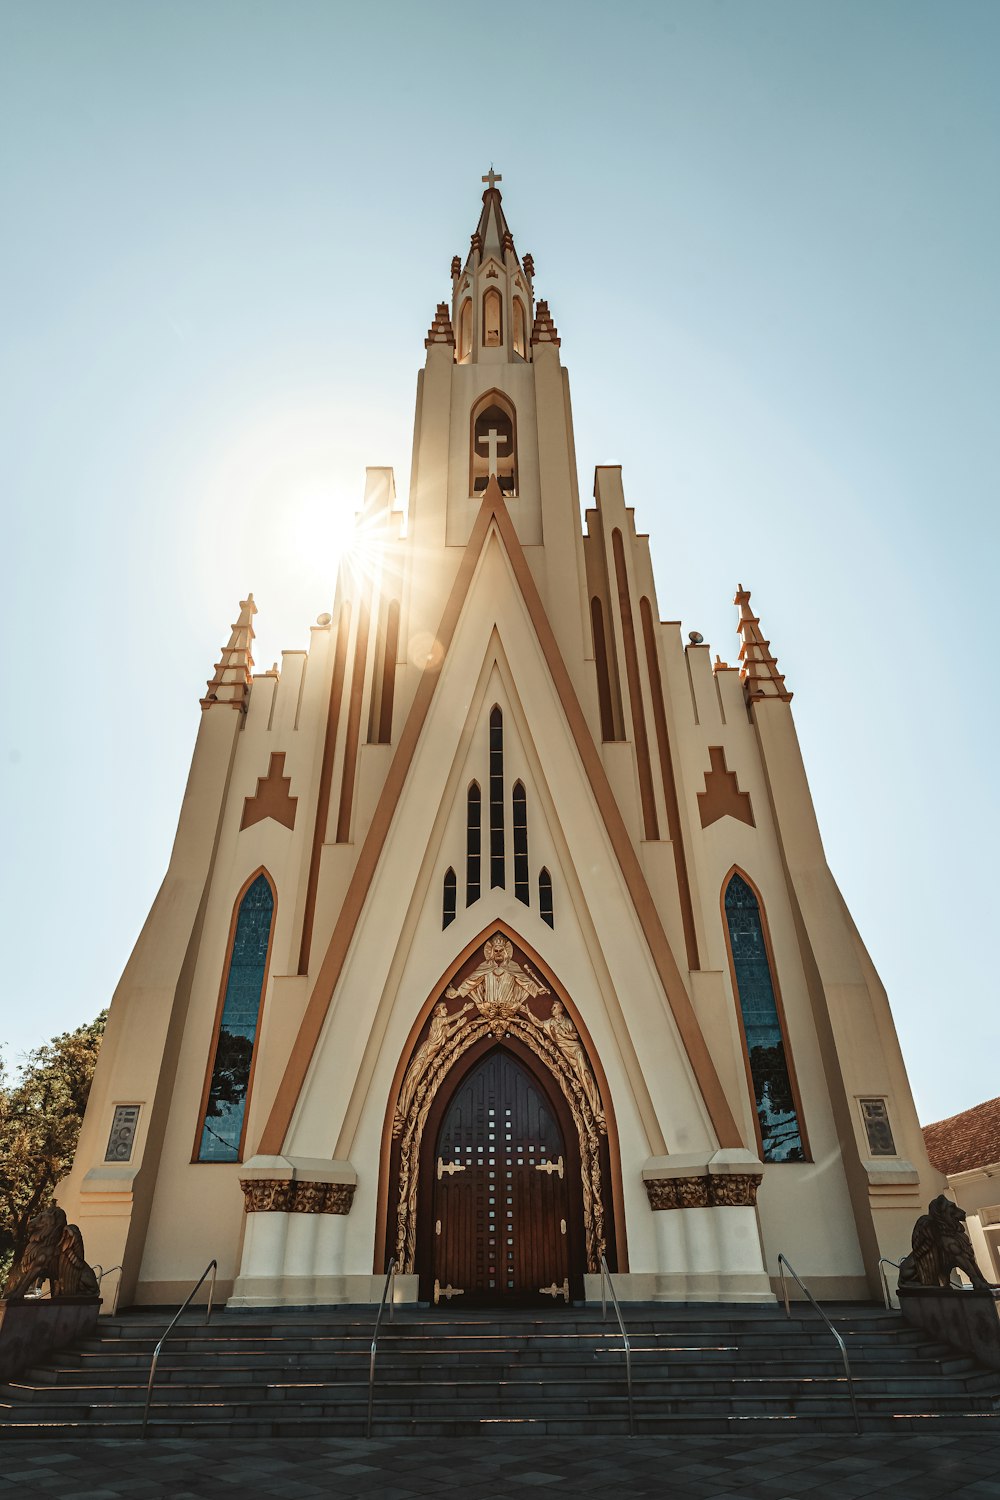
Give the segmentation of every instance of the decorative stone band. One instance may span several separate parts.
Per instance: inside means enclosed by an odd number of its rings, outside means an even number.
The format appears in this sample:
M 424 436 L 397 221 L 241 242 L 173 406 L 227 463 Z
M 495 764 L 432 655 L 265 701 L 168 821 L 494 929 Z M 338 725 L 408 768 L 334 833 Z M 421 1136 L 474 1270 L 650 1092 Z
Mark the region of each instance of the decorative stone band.
M 286 1179 L 241 1180 L 246 1213 L 273 1212 L 346 1215 L 350 1212 L 355 1191 L 355 1184 L 294 1181 Z
M 704 1176 L 646 1179 L 645 1185 L 651 1209 L 659 1210 L 722 1206 L 755 1206 L 761 1176 L 740 1174 L 713 1175 Z

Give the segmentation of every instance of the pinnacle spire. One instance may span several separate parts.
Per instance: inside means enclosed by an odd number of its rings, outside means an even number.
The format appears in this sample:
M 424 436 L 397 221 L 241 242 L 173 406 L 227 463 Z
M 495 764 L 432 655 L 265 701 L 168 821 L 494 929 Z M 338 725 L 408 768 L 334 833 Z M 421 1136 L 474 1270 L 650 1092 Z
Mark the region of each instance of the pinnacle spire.
M 749 702 L 767 698 L 776 698 L 787 703 L 791 701 L 793 695 L 785 686 L 785 677 L 777 671 L 777 660 L 770 650 L 770 641 L 764 638 L 760 629 L 760 620 L 750 610 L 751 593 L 740 584 L 733 603 L 741 610 L 737 627 L 742 642 L 739 654 L 740 664 L 740 678 Z
M 483 205 L 477 226 L 472 236 L 470 254 L 478 252 L 481 258 L 493 255 L 502 261 L 508 249 L 515 254 L 513 238 L 502 209 L 502 196 L 496 184 L 502 180 L 502 175 L 493 171 L 492 164 L 489 173 L 482 177 L 482 182 L 487 185 L 482 197 Z
M 208 683 L 206 696 L 200 700 L 203 710 L 215 706 L 227 706 L 246 712 L 249 699 L 253 662 L 250 645 L 254 637 L 252 619 L 257 612 L 252 592 L 240 604 L 239 619 L 232 625 L 229 643 L 221 649 L 220 661 L 216 664 L 213 677 Z

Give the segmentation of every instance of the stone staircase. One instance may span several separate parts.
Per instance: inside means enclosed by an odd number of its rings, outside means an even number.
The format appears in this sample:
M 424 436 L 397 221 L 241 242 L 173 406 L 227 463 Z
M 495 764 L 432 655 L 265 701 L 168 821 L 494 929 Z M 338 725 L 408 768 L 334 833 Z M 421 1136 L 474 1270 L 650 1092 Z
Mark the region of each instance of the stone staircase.
M 460 1436 L 516 1430 L 528 1435 L 620 1435 L 628 1433 L 625 1369 L 618 1326 L 590 1308 L 551 1309 L 539 1314 L 406 1308 L 382 1326 L 377 1363 L 374 1433 L 378 1436 Z M 632 1343 L 636 1429 L 639 1434 L 721 1434 L 737 1432 L 854 1432 L 853 1418 L 839 1353 L 826 1328 L 807 1307 L 788 1320 L 773 1307 L 632 1304 L 623 1309 Z M 373 1314 L 368 1308 L 217 1312 L 207 1327 L 196 1310 L 184 1316 L 161 1355 L 149 1427 L 151 1437 L 230 1437 L 363 1436 L 365 1429 Z M 861 1304 L 826 1308 L 849 1348 L 863 1432 L 963 1429 L 1000 1434 L 1000 1376 L 952 1349 L 931 1343 L 894 1313 Z M 139 1431 L 152 1352 L 171 1314 L 143 1309 L 101 1321 L 99 1332 L 0 1387 L 0 1437 L 135 1437 Z

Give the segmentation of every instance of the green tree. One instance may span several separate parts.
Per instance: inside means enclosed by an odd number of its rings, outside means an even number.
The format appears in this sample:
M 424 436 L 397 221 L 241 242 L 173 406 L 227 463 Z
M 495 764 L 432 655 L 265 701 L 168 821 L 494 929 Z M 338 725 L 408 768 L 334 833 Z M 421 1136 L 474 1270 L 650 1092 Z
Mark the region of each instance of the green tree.
M 106 1020 L 104 1011 L 92 1022 L 53 1039 L 30 1052 L 18 1076 L 11 1080 L 0 1070 L 0 1268 L 4 1268 L 20 1256 L 25 1244 L 30 1217 L 53 1201 L 53 1188 L 71 1168 Z

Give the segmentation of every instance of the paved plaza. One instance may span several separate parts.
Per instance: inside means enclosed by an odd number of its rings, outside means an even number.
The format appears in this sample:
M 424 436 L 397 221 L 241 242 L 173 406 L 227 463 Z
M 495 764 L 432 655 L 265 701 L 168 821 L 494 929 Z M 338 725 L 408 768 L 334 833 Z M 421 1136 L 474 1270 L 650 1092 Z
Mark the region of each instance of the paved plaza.
M 667 1496 L 674 1500 L 856 1500 L 870 1495 L 905 1500 L 1000 1498 L 1000 1433 L 861 1437 L 711 1438 L 488 1438 L 436 1439 L 193 1441 L 180 1439 L 71 1441 L 47 1444 L 7 1441 L 0 1456 L 0 1495 L 55 1496 L 63 1500 L 249 1500 L 259 1495 L 301 1500 L 332 1496 L 364 1496 L 371 1500 L 400 1500 L 441 1493 L 477 1500 L 556 1492 L 566 1496 Z

